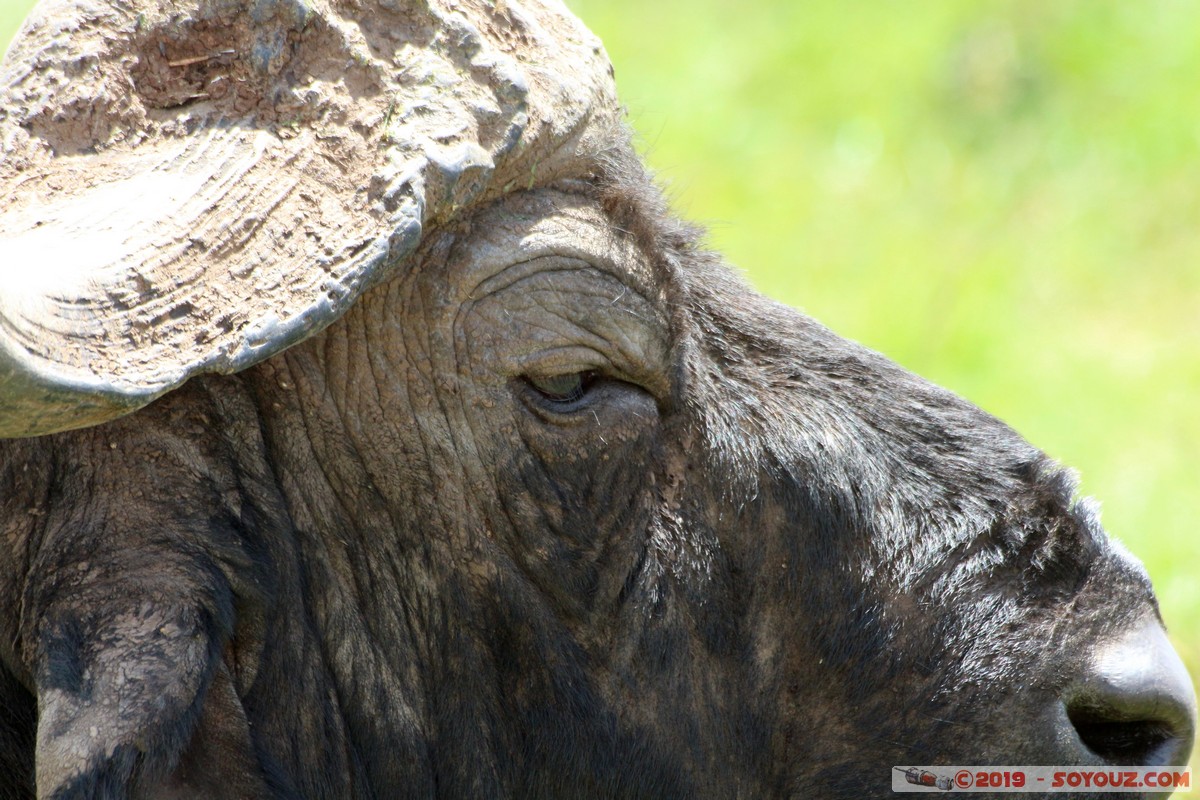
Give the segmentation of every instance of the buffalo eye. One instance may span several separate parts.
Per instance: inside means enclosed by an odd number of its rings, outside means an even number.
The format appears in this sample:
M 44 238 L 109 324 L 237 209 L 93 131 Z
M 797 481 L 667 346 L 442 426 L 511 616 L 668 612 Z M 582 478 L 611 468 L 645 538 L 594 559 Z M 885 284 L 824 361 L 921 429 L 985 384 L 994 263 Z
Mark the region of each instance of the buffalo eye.
M 586 371 L 547 376 L 527 376 L 526 381 L 542 398 L 554 406 L 571 406 L 583 399 L 596 380 L 596 374 L 591 371 Z

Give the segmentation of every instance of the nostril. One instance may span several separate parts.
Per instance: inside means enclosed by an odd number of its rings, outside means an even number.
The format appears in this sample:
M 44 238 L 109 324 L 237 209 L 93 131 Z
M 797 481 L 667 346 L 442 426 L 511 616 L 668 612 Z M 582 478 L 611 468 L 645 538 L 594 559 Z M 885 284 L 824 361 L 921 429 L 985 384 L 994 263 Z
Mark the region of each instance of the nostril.
M 1182 745 L 1183 739 L 1177 726 L 1168 721 L 1159 719 L 1136 719 L 1130 720 L 1114 719 L 1104 712 L 1083 708 L 1068 708 L 1068 716 L 1080 739 L 1087 748 L 1107 762 L 1116 765 L 1130 765 L 1173 764 L 1178 763 L 1170 753 L 1179 750 L 1186 753 L 1187 748 Z
M 1156 620 L 1150 620 L 1134 631 L 1100 648 L 1084 676 L 1073 688 L 1066 702 L 1067 716 L 1079 739 L 1088 749 L 1108 763 L 1119 765 L 1170 765 L 1185 764 L 1191 749 L 1194 732 L 1196 700 L 1189 676 Z

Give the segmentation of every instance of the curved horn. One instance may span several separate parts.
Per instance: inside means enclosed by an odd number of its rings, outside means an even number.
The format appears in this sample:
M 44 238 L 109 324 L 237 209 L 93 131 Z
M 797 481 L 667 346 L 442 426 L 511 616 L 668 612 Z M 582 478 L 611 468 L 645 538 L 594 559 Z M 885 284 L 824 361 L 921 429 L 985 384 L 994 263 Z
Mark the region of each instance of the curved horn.
M 199 372 L 234 372 L 276 353 L 334 321 L 366 287 L 385 279 L 417 245 L 425 229 L 508 191 L 550 181 L 612 126 L 618 114 L 609 63 L 597 39 L 557 3 L 546 1 L 353 0 L 149 1 L 117 4 L 59 0 L 40 5 L 8 52 L 0 81 L 0 436 L 28 436 L 94 424 L 137 409 Z

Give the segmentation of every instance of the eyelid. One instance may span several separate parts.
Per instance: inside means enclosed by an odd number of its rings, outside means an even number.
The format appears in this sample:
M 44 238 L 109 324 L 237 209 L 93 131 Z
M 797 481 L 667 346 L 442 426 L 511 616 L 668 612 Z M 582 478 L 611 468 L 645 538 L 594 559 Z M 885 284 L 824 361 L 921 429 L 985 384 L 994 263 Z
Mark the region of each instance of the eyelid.
M 624 372 L 603 355 L 592 348 L 576 345 L 541 350 L 516 359 L 515 364 L 519 375 L 547 378 L 580 372 L 594 372 L 615 377 L 622 377 Z
M 534 377 L 527 377 L 526 382 L 547 401 L 556 406 L 569 407 L 574 406 L 584 400 L 599 376 L 592 371 L 558 374 L 545 380 Z M 566 385 L 554 385 L 557 378 L 565 381 Z

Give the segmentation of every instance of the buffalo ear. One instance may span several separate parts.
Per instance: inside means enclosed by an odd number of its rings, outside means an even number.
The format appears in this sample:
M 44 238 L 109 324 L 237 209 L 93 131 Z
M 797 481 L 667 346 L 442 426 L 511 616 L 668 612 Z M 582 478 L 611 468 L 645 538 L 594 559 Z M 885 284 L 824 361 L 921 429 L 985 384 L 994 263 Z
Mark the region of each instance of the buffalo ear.
M 200 607 L 166 607 L 144 602 L 110 600 L 94 597 L 86 589 L 77 594 L 80 609 L 63 600 L 53 603 L 42 616 L 34 671 L 38 706 L 35 768 L 39 797 L 119 797 L 128 787 L 154 785 L 173 773 L 203 715 L 206 696 L 218 670 L 223 625 Z
M 219 658 L 206 660 L 209 630 L 181 631 L 182 636 L 157 636 L 158 641 L 146 641 L 155 634 L 144 629 L 119 626 L 101 633 L 111 650 L 89 666 L 92 693 L 71 692 L 71 687 L 52 683 L 41 688 L 36 767 L 39 797 L 127 796 L 150 799 L 235 797 L 251 800 L 276 796 L 265 783 L 245 713 L 226 664 Z M 95 643 L 82 639 L 59 643 L 76 649 L 55 655 L 74 659 Z M 42 679 L 71 680 L 61 664 L 42 674 Z
M 235 372 L 291 346 L 338 318 L 366 288 L 401 270 L 426 231 L 504 194 L 580 173 L 581 153 L 596 152 L 619 117 L 610 67 L 598 40 L 554 0 L 469 5 L 443 0 L 260 0 L 254 3 L 148 0 L 114 4 L 75 0 L 48 0 L 35 11 L 8 52 L 0 78 L 0 436 L 29 436 L 100 423 L 140 407 L 200 372 Z

